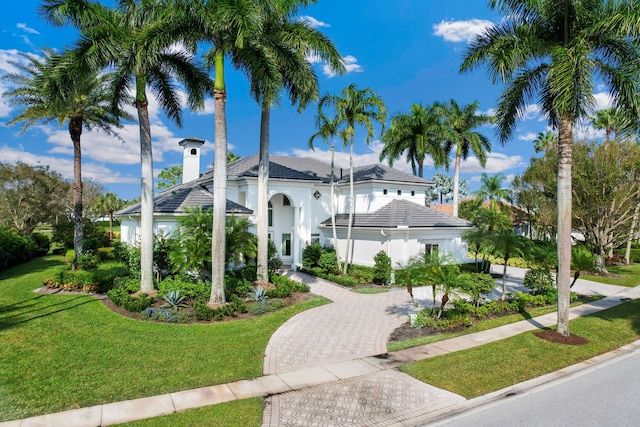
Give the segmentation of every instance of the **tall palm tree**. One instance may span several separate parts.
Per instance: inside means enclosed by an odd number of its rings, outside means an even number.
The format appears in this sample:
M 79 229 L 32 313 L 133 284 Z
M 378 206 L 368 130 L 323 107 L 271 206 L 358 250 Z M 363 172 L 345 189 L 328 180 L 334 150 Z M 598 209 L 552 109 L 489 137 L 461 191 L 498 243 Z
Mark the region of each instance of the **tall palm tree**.
M 305 108 L 310 101 L 317 100 L 319 96 L 318 81 L 311 64 L 307 59 L 311 55 L 318 56 L 340 74 L 345 70 L 342 59 L 332 42 L 323 34 L 302 20 L 294 20 L 293 14 L 297 11 L 298 4 L 280 0 L 274 2 L 275 8 L 264 12 L 266 16 L 261 33 L 247 42 L 246 46 L 238 52 L 237 59 L 243 63 L 249 75 L 252 95 L 261 106 L 260 146 L 258 172 L 258 198 L 257 221 L 258 247 L 257 281 L 268 282 L 268 191 L 269 169 L 269 131 L 271 108 L 280 106 L 282 90 L 285 90 L 292 104 L 298 106 L 299 111 Z
M 109 216 L 109 233 L 110 239 L 113 239 L 113 213 L 124 207 L 125 202 L 121 199 L 114 193 L 109 192 L 102 195 L 96 200 L 95 204 L 95 208 L 101 215 L 105 214 Z
M 367 130 L 366 143 L 370 142 L 374 136 L 373 123 L 377 122 L 384 128 L 387 112 L 384 102 L 375 93 L 371 88 L 359 89 L 354 83 L 342 90 L 340 96 L 327 94 L 320 99 L 318 110 L 323 112 L 323 108 L 331 106 L 335 109 L 335 119 L 343 128 L 350 150 L 350 171 L 349 175 L 350 187 L 349 213 L 345 254 L 345 259 L 343 267 L 343 274 L 346 274 L 348 268 L 354 205 L 353 163 L 356 125 L 364 126 Z
M 46 48 L 42 53 L 42 59 L 35 56 L 22 54 L 27 63 L 9 62 L 20 71 L 8 74 L 3 77 L 17 86 L 5 93 L 10 103 L 23 108 L 8 124 L 23 123 L 22 133 L 38 124 L 56 121 L 61 125 L 68 121 L 68 129 L 73 145 L 74 160 L 73 189 L 73 209 L 72 218 L 74 225 L 74 269 L 83 251 L 83 190 L 81 166 L 81 137 L 84 127 L 88 130 L 99 129 L 110 135 L 120 138 L 113 129 L 122 127 L 121 120 L 130 119 L 129 115 L 119 108 L 112 110 L 110 94 L 105 84 L 108 75 L 99 76 L 95 70 L 86 72 L 72 82 L 67 79 L 60 78 L 60 73 L 56 70 L 63 67 L 69 58 Z
M 545 152 L 553 147 L 557 147 L 558 138 L 556 134 L 552 131 L 547 131 L 545 132 L 539 132 L 534 140 L 534 150 L 536 153 Z
M 471 150 L 475 154 L 481 166 L 486 166 L 486 154 L 492 150 L 488 138 L 472 129 L 492 123 L 492 117 L 478 113 L 478 101 L 461 107 L 454 99 L 447 102 L 443 108 L 444 126 L 442 137 L 445 141 L 445 150 L 448 154 L 455 147 L 454 179 L 453 200 L 453 216 L 458 216 L 459 194 L 459 177 L 461 160 L 466 160 Z
M 482 201 L 488 200 L 491 209 L 497 209 L 502 206 L 502 201 L 511 201 L 511 193 L 509 189 L 503 188 L 502 183 L 506 178 L 504 174 L 500 173 L 493 175 L 489 175 L 483 172 L 480 179 L 481 183 L 479 188 L 475 193 L 476 198 Z
M 385 145 L 380 155 L 379 161 L 388 158 L 389 166 L 393 166 L 394 161 L 406 153 L 407 162 L 411 164 L 412 171 L 415 176 L 423 177 L 424 161 L 428 155 L 432 158 L 436 167 L 444 166 L 448 167 L 448 158 L 441 143 L 442 128 L 441 109 L 438 102 L 426 107 L 420 104 L 413 104 L 410 113 L 401 113 L 394 115 L 391 119 L 391 125 L 382 137 L 382 141 Z
M 471 42 L 461 66 L 461 71 L 467 71 L 485 64 L 494 82 L 503 82 L 507 84 L 500 98 L 496 113 L 500 138 L 504 143 L 510 138 L 527 103 L 537 94 L 541 110 L 547 118 L 551 127 L 558 130 L 558 268 L 558 332 L 563 335 L 569 335 L 569 292 L 571 245 L 571 179 L 573 128 L 577 121 L 585 118 L 594 105 L 595 76 L 607 86 L 614 103 L 632 117 L 638 117 L 638 65 L 640 57 L 637 41 L 640 11 L 634 1 L 624 0 L 613 2 L 600 0 L 491 0 L 490 7 L 505 16 L 499 23 L 491 26 Z
M 336 254 L 338 270 L 342 270 L 342 266 L 338 244 L 335 220 L 335 176 L 334 172 L 335 168 L 335 138 L 339 136 L 345 146 L 348 142 L 347 134 L 341 129 L 336 117 L 332 120 L 323 114 L 321 110 L 316 117 L 316 128 L 319 130 L 309 138 L 309 148 L 314 149 L 313 143 L 314 139 L 320 137 L 326 142 L 330 140 L 330 150 L 331 154 L 330 169 L 330 208 L 332 225 L 333 239 L 333 244 Z
M 80 76 L 89 65 L 95 68 L 112 67 L 114 72 L 111 82 L 112 99 L 116 104 L 129 97 L 129 93 L 134 92 L 134 104 L 137 110 L 140 132 L 141 177 L 141 292 L 153 292 L 153 169 L 151 131 L 148 109 L 149 101 L 146 90 L 150 89 L 164 111 L 177 125 L 182 126 L 182 108 L 175 81 L 180 81 L 186 89 L 189 107 L 198 108 L 203 105 L 204 95 L 211 89 L 211 81 L 205 71 L 197 65 L 192 55 L 195 45 L 183 37 L 191 30 L 191 22 L 178 6 L 178 1 L 164 0 L 119 0 L 114 8 L 86 0 L 46 0 L 41 10 L 51 22 L 58 25 L 69 24 L 79 29 L 81 34 L 73 49 L 74 61 L 78 66 Z M 180 51 L 175 48 L 179 42 L 185 49 Z
M 501 299 L 504 300 L 506 296 L 506 282 L 508 261 L 513 256 L 523 256 L 531 241 L 510 229 L 511 230 L 495 231 L 490 233 L 487 237 L 487 243 L 488 251 L 494 255 L 504 258 L 502 285 L 502 290 Z

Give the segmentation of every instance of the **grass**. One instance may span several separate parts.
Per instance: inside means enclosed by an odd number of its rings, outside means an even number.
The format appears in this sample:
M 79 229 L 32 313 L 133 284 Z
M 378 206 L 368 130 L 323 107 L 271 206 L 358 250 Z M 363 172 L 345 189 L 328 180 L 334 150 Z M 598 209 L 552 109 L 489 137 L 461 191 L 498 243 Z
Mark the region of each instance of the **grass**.
M 527 380 L 546 374 L 617 348 L 640 338 L 640 300 L 635 300 L 570 322 L 570 332 L 590 340 L 585 346 L 571 346 L 552 343 L 538 338 L 531 331 L 506 339 L 471 349 L 416 362 L 400 367 L 403 371 L 434 386 L 446 389 L 470 399 Z
M 374 294 L 385 293 L 389 291 L 388 289 L 380 288 L 381 287 L 378 287 L 374 288 L 358 288 L 352 289 L 352 293 L 353 292 L 361 294 Z
M 190 427 L 194 426 L 205 427 L 209 426 L 214 427 L 222 426 L 229 427 L 259 427 L 262 422 L 262 415 L 264 402 L 264 398 L 251 398 L 253 399 L 238 400 L 172 414 L 117 425 L 123 427 Z
M 9 420 L 110 402 L 142 397 L 256 377 L 262 374 L 264 352 L 269 338 L 280 325 L 297 313 L 330 302 L 325 298 L 317 297 L 279 311 L 255 318 L 220 323 L 179 325 L 140 321 L 115 314 L 94 297 L 79 295 L 41 295 L 31 292 L 64 263 L 61 256 L 49 256 L 36 259 L 0 273 L 0 364 L 0 421 Z
M 478 332 L 498 327 L 557 311 L 556 306 L 531 308 L 522 313 L 517 313 L 478 321 L 472 326 L 460 331 L 432 335 L 401 341 L 389 342 L 386 349 L 390 352 L 432 343 L 459 336 Z M 577 305 L 584 304 L 603 298 L 602 296 L 592 296 L 583 298 L 571 304 L 572 307 Z
M 608 266 L 607 270 L 611 273 L 622 276 L 623 277 L 613 277 L 593 275 L 585 274 L 581 274 L 580 278 L 596 282 L 620 286 L 633 287 L 640 285 L 640 263 L 634 263 L 634 264 L 618 266 Z

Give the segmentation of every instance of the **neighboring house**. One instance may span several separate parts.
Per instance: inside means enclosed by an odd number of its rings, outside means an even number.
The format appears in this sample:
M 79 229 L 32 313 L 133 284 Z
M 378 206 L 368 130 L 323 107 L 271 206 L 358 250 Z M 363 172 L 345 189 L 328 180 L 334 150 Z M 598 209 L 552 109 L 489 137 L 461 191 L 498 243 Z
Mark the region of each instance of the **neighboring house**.
M 425 190 L 432 186 L 431 182 L 379 164 L 354 168 L 355 212 L 352 229 L 352 259 L 355 264 L 374 265 L 373 256 L 382 249 L 391 257 L 394 266 L 407 263 L 411 257 L 426 251 L 438 250 L 455 255 L 461 261 L 467 260 L 467 245 L 462 240 L 463 232 L 474 227 L 470 222 L 425 207 Z M 295 267 L 300 264 L 304 247 L 317 241 L 324 246 L 333 246 L 330 211 L 330 165 L 315 159 L 270 155 L 269 201 L 269 236 L 275 243 L 284 264 Z M 213 170 L 199 177 L 199 153 L 203 140 L 188 137 L 179 144 L 184 147 L 183 183 L 155 195 L 154 229 L 169 233 L 177 228 L 176 217 L 183 215 L 186 207 L 210 207 L 213 199 Z M 227 215 L 246 215 L 254 224 L 257 205 L 258 154 L 228 164 L 227 177 Z M 337 234 L 340 253 L 344 257 L 349 207 L 349 169 L 336 169 L 334 173 Z M 135 245 L 139 232 L 140 204 L 116 212 L 120 219 L 122 241 Z

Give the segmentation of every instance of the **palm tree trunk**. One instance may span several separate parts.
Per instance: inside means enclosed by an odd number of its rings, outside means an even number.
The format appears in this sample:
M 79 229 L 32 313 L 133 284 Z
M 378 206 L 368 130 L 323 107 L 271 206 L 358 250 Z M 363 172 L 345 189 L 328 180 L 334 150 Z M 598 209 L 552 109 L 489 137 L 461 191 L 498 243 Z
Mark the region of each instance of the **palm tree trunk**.
M 258 173 L 257 232 L 258 241 L 257 282 L 268 283 L 269 279 L 268 274 L 268 195 L 269 173 L 269 149 L 270 137 L 269 132 L 270 112 L 270 108 L 263 108 L 261 116 L 260 137 L 260 147 Z
M 110 231 L 109 232 L 109 237 L 111 241 L 113 238 L 113 211 L 112 211 L 110 212 L 109 213 L 109 227 Z
M 571 255 L 572 207 L 572 120 L 561 117 L 559 129 L 558 162 L 557 200 L 558 214 L 558 275 L 557 279 L 558 297 L 558 315 L 557 332 L 565 336 L 569 336 L 569 308 Z
M 225 303 L 224 284 L 226 236 L 225 232 L 226 214 L 227 160 L 226 103 L 226 92 L 224 80 L 224 55 L 222 51 L 217 51 L 216 56 L 214 92 L 214 105 L 215 109 L 214 128 L 215 147 L 214 152 L 215 159 L 214 168 L 214 196 L 212 242 L 212 286 L 209 305 L 219 305 Z
M 510 257 L 507 253 L 504 258 L 503 276 L 502 285 L 502 291 L 501 300 L 504 300 L 506 296 L 506 283 L 507 271 L 508 261 Z
M 634 236 L 636 232 L 636 228 L 640 217 L 640 199 L 635 207 L 634 213 L 631 224 L 629 236 L 627 240 L 625 256 L 626 265 L 631 263 L 631 247 Z
M 342 267 L 339 252 L 336 227 L 335 220 L 335 184 L 334 180 L 335 150 L 333 140 L 330 147 L 331 152 L 330 185 L 330 203 L 331 215 L 333 238 L 333 243 L 336 255 L 338 270 L 342 270 Z
M 457 149 L 454 170 L 454 177 L 453 200 L 453 216 L 458 217 L 459 191 L 459 178 L 461 158 L 462 153 L 461 152 L 462 147 L 459 142 Z
M 72 117 L 69 122 L 69 132 L 73 143 L 74 163 L 73 198 L 74 249 L 74 258 L 72 266 L 74 270 L 78 268 L 78 260 L 83 252 L 83 214 L 82 191 L 81 160 L 81 138 L 83 122 L 81 117 Z
M 354 211 L 354 193 L 353 170 L 354 144 L 354 136 L 351 137 L 350 152 L 350 187 L 349 210 L 347 232 L 346 246 L 345 255 L 345 262 L 343 268 L 343 274 L 346 275 L 348 270 L 351 240 L 352 222 Z
M 140 292 L 147 293 L 152 293 L 154 289 L 153 280 L 153 215 L 154 211 L 153 188 L 153 169 L 152 148 L 150 127 L 148 111 L 148 103 L 145 96 L 143 99 L 136 102 L 139 120 L 140 132 L 141 179 L 141 277 Z M 140 85 L 144 91 L 144 79 L 137 79 L 138 92 L 140 95 Z

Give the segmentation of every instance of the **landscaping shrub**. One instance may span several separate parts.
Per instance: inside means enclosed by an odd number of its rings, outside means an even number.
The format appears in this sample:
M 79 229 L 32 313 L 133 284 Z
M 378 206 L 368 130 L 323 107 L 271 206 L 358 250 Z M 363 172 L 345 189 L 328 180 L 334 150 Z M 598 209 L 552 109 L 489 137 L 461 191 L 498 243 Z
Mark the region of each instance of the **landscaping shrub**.
M 360 265 L 350 264 L 348 268 L 347 275 L 354 279 L 361 284 L 369 283 L 373 283 L 375 270 L 374 267 L 364 266 Z
M 464 275 L 464 280 L 459 283 L 459 289 L 470 296 L 473 303 L 479 305 L 484 296 L 490 292 L 495 288 L 495 283 L 493 279 L 489 274 L 481 273 L 469 273 Z
M 525 276 L 523 281 L 523 285 L 536 294 L 544 293 L 549 290 L 555 288 L 555 282 L 550 272 L 546 270 L 542 269 L 531 269 L 525 273 Z
M 96 250 L 101 247 L 106 247 L 110 246 L 110 240 L 105 230 L 100 227 L 89 220 L 85 218 L 83 226 L 83 250 Z M 69 249 L 74 247 L 73 241 L 74 237 L 74 227 L 72 222 L 68 221 L 61 221 L 53 226 L 52 241 L 59 243 L 66 248 Z
M 233 295 L 236 295 L 242 298 L 246 297 L 252 289 L 252 283 L 249 281 L 241 277 L 240 278 L 232 276 L 227 275 L 225 278 L 225 296 L 226 300 L 230 300 Z
M 302 254 L 302 263 L 304 267 L 309 268 L 317 267 L 320 259 L 323 253 L 323 249 L 319 242 L 316 242 L 312 244 L 305 247 Z
M 112 289 L 107 292 L 107 295 L 114 305 L 121 307 L 130 312 L 135 312 L 139 313 L 152 305 L 154 298 L 146 294 L 142 293 L 137 297 L 133 297 L 123 288 L 120 287 Z
M 11 229 L 3 227 L 0 227 L 0 270 L 26 261 L 30 259 L 26 251 L 27 243 L 27 239 L 24 237 L 19 235 Z
M 141 311 L 141 317 L 145 319 L 150 319 L 167 322 L 187 322 L 191 317 L 191 313 L 187 312 L 179 312 L 172 310 L 168 309 L 156 308 L 148 307 Z
M 381 285 L 385 285 L 389 283 L 391 278 L 391 273 L 392 269 L 391 262 L 391 258 L 383 251 L 379 251 L 374 257 L 374 264 L 375 262 L 373 277 L 373 283 Z
M 324 252 L 320 257 L 318 262 L 318 266 L 322 268 L 322 269 L 325 274 L 339 274 L 336 254 L 332 251 L 333 252 Z
M 102 262 L 106 261 L 113 260 L 115 259 L 113 255 L 112 256 L 113 251 L 113 247 L 104 247 L 102 248 L 98 248 L 96 254 L 98 258 L 98 260 Z
M 169 292 L 179 292 L 181 295 L 193 300 L 199 300 L 206 301 L 209 299 L 211 291 L 211 283 L 201 282 L 191 279 L 187 279 L 177 276 L 168 277 L 161 281 L 157 284 L 158 296 L 162 297 L 166 296 Z
M 31 247 L 32 254 L 35 258 L 35 256 L 44 256 L 49 252 L 51 244 L 50 238 L 46 234 L 38 233 L 32 233 L 29 239 L 28 243 Z
M 129 276 L 118 276 L 113 278 L 112 285 L 112 289 L 124 289 L 128 294 L 136 292 L 140 289 L 140 279 L 135 277 Z
M 94 270 L 97 268 L 98 262 L 98 256 L 93 253 L 85 253 L 79 257 L 77 261 L 80 268 L 87 271 Z

